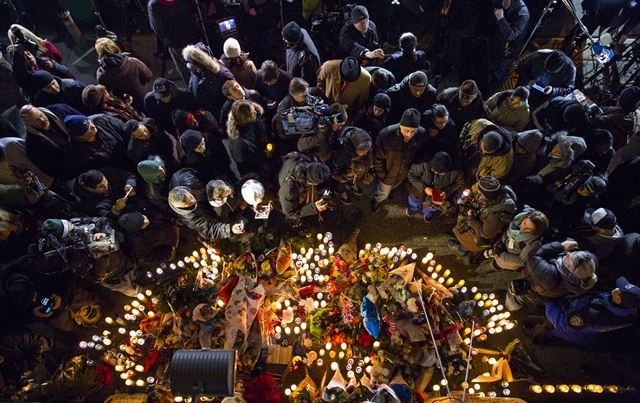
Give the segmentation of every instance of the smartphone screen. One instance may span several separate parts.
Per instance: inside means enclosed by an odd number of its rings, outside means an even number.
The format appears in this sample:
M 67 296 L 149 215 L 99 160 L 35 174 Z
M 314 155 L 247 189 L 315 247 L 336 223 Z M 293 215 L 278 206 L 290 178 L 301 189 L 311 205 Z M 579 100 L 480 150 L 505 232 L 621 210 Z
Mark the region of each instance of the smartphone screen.
M 50 299 L 46 297 L 43 297 L 40 302 L 41 305 L 43 306 L 47 306 L 49 303 Z
M 533 84 L 532 88 L 533 88 L 539 91 L 540 92 L 544 93 L 545 91 L 544 87 L 541 86 L 536 83 L 537 84 Z
M 268 219 L 268 218 L 270 214 L 270 210 L 269 205 L 261 205 L 256 208 L 255 219 Z

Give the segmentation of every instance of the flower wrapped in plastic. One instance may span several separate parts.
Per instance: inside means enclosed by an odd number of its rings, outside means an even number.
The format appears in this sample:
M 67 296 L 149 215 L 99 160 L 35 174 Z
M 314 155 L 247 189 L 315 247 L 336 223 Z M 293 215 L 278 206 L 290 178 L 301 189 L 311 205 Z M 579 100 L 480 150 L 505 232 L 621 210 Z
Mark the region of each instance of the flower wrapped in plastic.
M 362 300 L 362 303 L 360 309 L 360 313 L 363 319 L 363 323 L 365 328 L 369 334 L 375 338 L 377 338 L 379 334 L 380 330 L 381 322 L 380 316 L 377 308 L 375 304 L 365 296 Z

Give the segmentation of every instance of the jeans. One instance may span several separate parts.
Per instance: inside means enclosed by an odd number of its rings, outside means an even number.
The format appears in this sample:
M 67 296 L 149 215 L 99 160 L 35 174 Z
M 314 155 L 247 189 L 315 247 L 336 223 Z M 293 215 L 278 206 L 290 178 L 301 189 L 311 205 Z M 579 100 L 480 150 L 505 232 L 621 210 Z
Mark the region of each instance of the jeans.
M 438 210 L 434 208 L 429 206 L 425 206 L 422 201 L 422 198 L 415 197 L 412 193 L 408 193 L 408 206 L 410 213 L 416 213 L 422 211 L 423 215 L 428 219 L 432 218 Z
M 373 200 L 378 203 L 380 203 L 386 200 L 393 189 L 397 188 L 401 183 L 393 185 L 388 185 L 384 183 L 380 180 L 378 180 L 377 184 L 373 193 Z

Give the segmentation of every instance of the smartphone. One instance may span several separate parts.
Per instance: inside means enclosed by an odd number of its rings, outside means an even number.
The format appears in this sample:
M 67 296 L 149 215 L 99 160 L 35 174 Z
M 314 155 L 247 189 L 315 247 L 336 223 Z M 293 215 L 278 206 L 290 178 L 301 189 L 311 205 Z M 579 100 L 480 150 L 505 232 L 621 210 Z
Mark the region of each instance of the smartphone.
M 46 314 L 48 314 L 52 312 L 52 310 L 54 302 L 53 300 L 47 297 L 43 297 L 40 301 L 40 305 L 44 308 L 43 311 Z
M 255 219 L 268 219 L 271 209 L 270 209 L 268 204 L 264 204 L 266 205 L 259 205 L 256 209 L 255 215 Z
M 545 93 L 545 87 L 541 86 L 536 83 L 534 84 L 533 84 L 532 88 L 536 89 L 537 90 L 542 93 Z

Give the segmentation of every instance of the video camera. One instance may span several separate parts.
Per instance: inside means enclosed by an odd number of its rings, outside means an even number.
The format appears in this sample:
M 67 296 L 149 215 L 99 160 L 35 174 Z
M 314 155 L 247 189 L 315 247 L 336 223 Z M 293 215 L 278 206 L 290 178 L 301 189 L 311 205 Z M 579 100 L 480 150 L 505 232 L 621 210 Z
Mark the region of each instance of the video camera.
M 307 94 L 305 97 L 306 106 L 294 107 L 279 112 L 280 118 L 282 122 L 285 137 L 297 136 L 301 136 L 315 131 L 319 126 L 344 123 L 345 120 L 342 112 L 333 113 L 331 107 L 325 103 L 321 98 Z
M 572 169 L 572 172 L 567 175 L 563 178 L 551 184 L 552 188 L 551 191 L 559 191 L 563 193 L 567 196 L 569 196 L 575 192 L 592 174 L 595 166 L 590 160 L 581 160 L 576 162 Z

